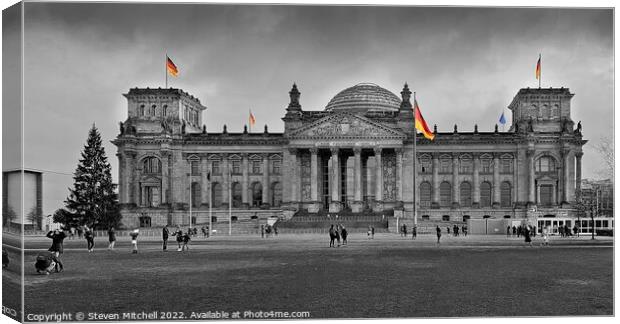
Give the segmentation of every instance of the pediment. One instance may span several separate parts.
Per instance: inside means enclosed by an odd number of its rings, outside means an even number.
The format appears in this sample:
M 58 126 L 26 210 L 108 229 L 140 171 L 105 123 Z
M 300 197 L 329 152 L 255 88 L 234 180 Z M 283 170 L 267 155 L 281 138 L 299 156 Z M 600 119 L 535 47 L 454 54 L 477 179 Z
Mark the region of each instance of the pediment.
M 326 117 L 294 131 L 289 134 L 289 138 L 319 138 L 323 139 L 328 138 L 394 138 L 403 139 L 407 136 L 402 132 L 379 123 L 360 116 L 344 112 L 339 112 Z

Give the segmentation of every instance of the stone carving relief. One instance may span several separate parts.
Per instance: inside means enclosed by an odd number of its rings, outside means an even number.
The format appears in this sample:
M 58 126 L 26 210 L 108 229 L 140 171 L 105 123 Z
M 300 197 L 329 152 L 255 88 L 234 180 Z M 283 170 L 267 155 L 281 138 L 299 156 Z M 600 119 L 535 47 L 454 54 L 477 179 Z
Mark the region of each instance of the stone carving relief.
M 392 136 L 396 135 L 373 125 L 353 116 L 341 115 L 327 119 L 324 123 L 313 128 L 309 129 L 299 135 L 315 137 L 331 137 L 354 136 L 367 137 L 388 136 Z
M 383 185 L 383 201 L 392 201 L 396 200 L 396 180 L 397 176 L 396 173 L 397 169 L 396 162 L 396 158 L 395 154 L 387 153 L 382 154 L 382 159 Z
M 311 159 L 310 154 L 306 153 L 302 153 L 300 158 L 301 166 L 300 170 L 301 172 L 301 193 L 302 201 L 311 201 Z

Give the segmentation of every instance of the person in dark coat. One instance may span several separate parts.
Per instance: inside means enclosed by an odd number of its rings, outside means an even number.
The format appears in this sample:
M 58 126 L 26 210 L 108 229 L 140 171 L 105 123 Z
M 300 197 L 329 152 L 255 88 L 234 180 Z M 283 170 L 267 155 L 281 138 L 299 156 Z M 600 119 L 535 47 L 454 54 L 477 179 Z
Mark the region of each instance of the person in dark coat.
M 9 264 L 9 259 L 7 251 L 4 249 L 2 249 L 2 268 L 7 268 Z
M 183 235 L 183 231 L 181 230 L 180 226 L 177 225 L 177 227 L 176 231 L 171 235 L 176 236 L 176 240 L 178 244 L 178 248 L 177 251 L 179 251 L 179 253 L 182 249 Z
M 52 246 L 47 250 L 51 252 L 57 257 L 59 257 L 63 252 L 63 244 L 65 237 L 66 239 L 66 234 L 61 230 L 56 230 L 48 232 L 47 237 L 52 239 Z
M 64 269 L 63 265 L 59 258 L 52 252 L 52 253 L 44 255 L 42 254 L 37 256 L 35 263 L 35 268 L 38 273 L 44 273 L 47 275 L 49 275 L 53 269 L 56 273 L 63 271 Z
M 163 246 L 162 245 L 163 251 L 167 251 L 167 245 L 170 233 L 169 229 L 168 229 L 167 225 L 165 225 L 162 230 L 162 234 Z
M 516 226 L 513 225 L 512 228 L 512 235 L 515 236 L 516 236 L 517 229 Z
M 407 228 L 406 224 L 403 224 L 403 234 L 405 238 L 407 235 Z
M 336 237 L 336 240 L 337 242 L 339 248 L 341 244 L 340 240 L 341 242 L 340 231 L 339 225 L 336 225 L 335 233 Z
M 345 227 L 341 225 L 340 224 L 341 228 L 341 232 L 342 242 L 343 245 L 347 245 L 347 239 L 348 233 Z
M 374 239 L 375 230 L 374 226 L 371 226 L 371 238 Z
M 531 239 L 529 226 L 525 226 L 527 227 L 523 227 L 522 232 L 523 235 L 525 239 L 525 243 L 528 243 L 531 247 L 532 245 L 532 241 Z
M 507 237 L 509 237 L 511 236 L 511 227 L 509 226 L 507 226 L 507 233 L 506 231 Z
M 441 230 L 439 226 L 437 224 L 436 228 L 437 242 L 437 244 L 440 244 L 441 232 Z M 449 230 L 449 227 L 448 228 Z
M 261 223 L 260 230 L 261 234 L 261 238 L 264 238 L 265 232 L 265 226 L 262 224 Z
M 412 239 L 416 239 L 417 235 L 417 226 L 413 226 L 412 231 Z
M 187 230 L 189 231 L 182 235 L 183 240 L 182 251 L 186 251 L 185 250 L 189 251 L 189 247 L 188 244 L 191 239 L 190 235 L 191 237 L 192 230 L 190 229 Z
M 115 243 L 116 239 L 116 235 L 114 227 L 110 227 L 110 228 L 108 231 L 109 241 L 109 245 L 108 250 L 113 250 L 114 248 Z
M 84 226 L 84 236 L 87 241 L 87 246 L 88 252 L 92 252 L 94 248 L 94 234 L 92 230 L 93 229 L 91 229 L 85 225 Z
M 203 238 L 206 238 L 207 236 L 207 231 L 204 226 L 202 228 L 201 226 L 201 231 L 203 234 Z
M 332 223 L 329 230 L 330 242 L 330 247 L 335 247 L 336 231 L 333 224 Z

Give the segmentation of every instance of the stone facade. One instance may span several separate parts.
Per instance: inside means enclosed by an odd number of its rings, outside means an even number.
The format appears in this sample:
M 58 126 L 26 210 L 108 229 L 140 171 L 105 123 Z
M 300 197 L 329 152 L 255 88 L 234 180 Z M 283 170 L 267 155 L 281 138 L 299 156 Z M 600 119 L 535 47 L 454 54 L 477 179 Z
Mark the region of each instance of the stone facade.
M 127 95 L 129 118 L 120 125 L 120 135 L 112 142 L 118 147 L 120 196 L 124 223 L 129 226 L 158 226 L 166 224 L 188 224 L 190 211 L 195 223 L 207 223 L 210 215 L 227 219 L 229 204 L 238 219 L 271 216 L 289 218 L 302 209 L 310 213 L 385 213 L 413 219 L 416 201 L 416 219 L 461 221 L 468 218 L 504 218 L 525 219 L 548 215 L 576 215 L 573 206 L 581 179 L 582 137 L 580 124 L 576 128 L 570 116 L 571 91 L 563 88 L 521 89 L 508 107 L 513 112 L 513 122 L 508 132 L 477 132 L 459 132 L 455 124 L 453 132 L 437 133 L 433 142 L 418 136 L 416 140 L 416 174 L 414 191 L 414 123 L 409 88 L 405 84 L 400 97 L 374 84 L 358 84 L 337 94 L 323 111 L 304 111 L 300 103 L 300 93 L 295 84 L 289 93 L 290 101 L 284 115 L 284 133 L 269 133 L 266 125 L 263 133 L 228 133 L 225 125 L 222 133 L 208 133 L 202 124 L 201 113 L 206 109 L 197 99 L 178 89 L 131 89 Z

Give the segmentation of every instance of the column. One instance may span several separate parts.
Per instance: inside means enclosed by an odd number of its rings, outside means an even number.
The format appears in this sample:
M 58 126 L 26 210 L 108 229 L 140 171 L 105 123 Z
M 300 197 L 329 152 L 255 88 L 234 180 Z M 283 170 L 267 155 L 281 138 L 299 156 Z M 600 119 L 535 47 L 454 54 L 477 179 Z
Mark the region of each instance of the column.
M 399 148 L 395 150 L 396 152 L 396 162 L 397 166 L 396 175 L 397 177 L 396 182 L 397 192 L 396 201 L 398 202 L 402 202 L 403 200 L 403 148 Z
M 249 208 L 251 204 L 250 205 L 249 194 L 249 188 L 248 161 L 248 154 L 243 152 L 242 157 L 242 202 L 243 208 Z
M 263 189 L 262 194 L 262 205 L 268 206 L 269 204 L 270 185 L 269 184 L 269 154 L 267 153 L 263 153 L 262 156 L 262 164 L 263 162 L 262 171 L 262 185 Z
M 564 149 L 563 151 L 562 149 L 563 167 L 563 173 L 562 182 L 563 186 L 562 193 L 563 191 L 562 198 L 562 204 L 567 204 L 569 200 L 569 180 L 570 176 L 569 169 L 569 160 L 570 150 L 568 149 Z
M 439 154 L 437 153 L 433 153 L 433 157 L 432 162 L 433 166 L 432 181 L 432 201 L 431 208 L 439 208 L 440 193 L 439 188 Z
M 132 184 L 133 186 L 133 190 L 134 194 L 133 201 L 137 206 L 141 206 L 141 194 L 140 189 L 141 191 L 140 180 L 140 172 L 137 166 L 137 160 L 136 155 L 135 153 L 131 153 L 132 158 L 131 159 L 131 167 L 133 178 Z
M 162 204 L 168 204 L 168 198 L 166 193 L 167 193 L 169 186 L 169 156 L 168 152 L 162 152 L 161 159 L 161 172 L 162 176 L 161 183 L 161 190 L 160 195 Z
M 291 185 L 291 203 L 295 204 L 300 201 L 297 194 L 298 192 L 299 183 L 297 167 L 297 149 L 293 148 L 289 148 L 290 156 L 290 174 L 291 178 L 289 181 Z
M 310 148 L 311 158 L 311 201 L 312 201 L 311 205 L 310 212 L 318 212 L 320 209 L 319 203 L 318 180 L 319 182 L 318 175 L 318 148 Z
M 457 153 L 453 153 L 452 162 L 452 207 L 454 208 L 458 208 L 460 204 L 459 177 L 459 162 L 458 155 Z
M 332 148 L 331 151 L 332 159 L 331 157 L 332 174 L 332 178 L 330 190 L 331 197 L 331 201 L 329 209 L 330 212 L 340 212 L 340 200 L 341 196 L 340 189 L 341 174 L 340 170 L 339 153 L 339 148 Z
M 228 208 L 229 200 L 229 190 L 230 186 L 231 186 L 229 169 L 230 169 L 228 157 L 228 153 L 223 153 L 221 154 L 222 168 L 222 205 L 224 205 Z
M 382 148 L 378 147 L 374 148 L 376 165 L 375 170 L 375 206 L 374 210 L 379 211 L 383 210 L 382 199 L 383 201 L 383 188 L 382 165 Z
M 519 197 L 519 185 L 521 182 L 518 175 L 519 166 L 518 163 L 518 152 L 514 152 L 513 165 L 513 177 L 512 181 L 513 185 L 512 202 L 513 206 L 515 206 L 517 202 L 521 201 Z
M 529 189 L 528 196 L 528 204 L 535 204 L 537 200 L 536 199 L 535 175 L 535 165 L 534 156 L 535 150 L 528 150 L 526 153 L 528 161 L 528 191 Z
M 501 186 L 500 185 L 500 164 L 499 153 L 495 153 L 494 155 L 493 162 L 493 202 L 492 204 L 493 208 L 499 208 L 500 206 L 500 199 L 501 201 L 500 190 Z
M 352 207 L 352 211 L 357 213 L 363 211 L 362 190 L 363 190 L 362 181 L 362 170 L 361 151 L 362 151 L 361 147 L 356 147 L 353 149 L 354 153 L 354 200 L 351 205 Z
M 576 196 L 579 200 L 581 197 L 581 168 L 582 170 L 581 159 L 584 153 L 580 152 L 575 153 L 576 161 L 576 171 L 575 184 Z
M 473 157 L 473 175 L 472 179 L 473 183 L 473 198 L 472 205 L 474 208 L 478 208 L 480 204 L 480 192 L 479 169 L 480 169 L 479 154 L 474 152 Z
M 120 194 L 119 195 L 119 204 L 123 204 L 127 202 L 126 195 L 126 188 L 127 180 L 129 179 L 125 179 L 124 175 L 125 171 L 125 159 L 121 153 L 120 152 L 116 154 L 116 155 L 118 159 L 119 170 L 118 177 L 119 175 L 118 182 L 118 186 Z

